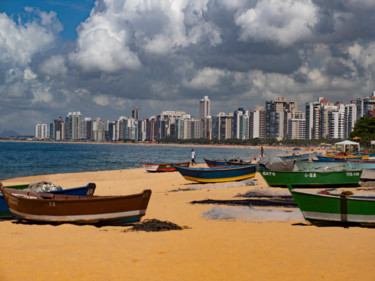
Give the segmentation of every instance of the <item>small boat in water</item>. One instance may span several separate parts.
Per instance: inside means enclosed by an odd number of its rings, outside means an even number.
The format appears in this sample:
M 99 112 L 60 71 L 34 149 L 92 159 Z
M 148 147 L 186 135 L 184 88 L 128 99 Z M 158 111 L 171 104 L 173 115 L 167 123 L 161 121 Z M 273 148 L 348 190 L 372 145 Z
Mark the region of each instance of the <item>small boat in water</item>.
M 84 196 L 91 196 L 93 195 L 96 188 L 96 187 L 95 183 L 90 183 L 86 185 L 86 186 L 73 188 L 54 190 L 48 191 L 44 191 L 48 193 L 59 194 L 69 195 Z M 2 193 L 0 193 L 0 218 L 11 218 L 12 216 L 9 210 L 9 208 L 6 202 Z M 17 190 L 23 190 L 28 189 L 30 185 L 28 184 L 23 184 L 25 185 L 20 185 L 6 186 L 6 188 Z M 1 182 L 0 186 L 2 186 Z
M 176 171 L 176 170 L 175 166 L 188 167 L 190 166 L 190 162 L 183 162 L 179 163 L 166 163 L 162 164 L 146 163 L 141 163 L 142 166 L 149 172 L 171 172 Z
M 199 168 L 194 168 L 180 167 L 176 166 L 176 168 L 185 179 L 197 182 L 204 183 L 222 182 L 235 181 L 242 180 L 254 177 L 256 172 L 257 164 L 252 164 L 250 165 L 237 166 L 221 167 Z
M 111 224 L 135 222 L 140 221 L 141 217 L 145 214 L 151 194 L 151 190 L 145 190 L 141 193 L 137 194 L 122 196 L 84 196 L 66 195 L 47 193 L 37 193 L 0 187 L 1 192 L 2 192 L 12 214 L 12 216 L 19 220 L 41 223 L 54 223 L 58 224 L 63 223 L 86 224 Z
M 354 225 L 375 227 L 375 197 L 353 195 L 344 192 L 340 194 L 334 194 L 331 192 L 325 191 L 313 192 L 315 191 L 295 190 L 292 185 L 287 184 L 287 186 L 303 215 L 306 220 L 315 225 L 321 226 L 324 225 L 340 225 L 347 226 Z
M 362 172 L 362 169 L 339 170 L 325 171 L 278 171 L 272 170 L 260 169 L 259 171 L 262 176 L 269 186 L 275 186 L 284 187 L 289 184 L 295 186 L 313 187 L 328 186 L 326 185 L 335 186 L 358 186 Z

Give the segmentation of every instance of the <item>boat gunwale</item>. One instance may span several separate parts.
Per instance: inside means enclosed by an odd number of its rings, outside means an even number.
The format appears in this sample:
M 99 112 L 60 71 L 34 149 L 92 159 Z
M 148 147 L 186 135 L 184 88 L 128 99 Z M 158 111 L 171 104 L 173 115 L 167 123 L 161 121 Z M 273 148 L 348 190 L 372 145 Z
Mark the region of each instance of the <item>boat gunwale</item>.
M 214 171 L 237 170 L 241 170 L 258 166 L 257 164 L 250 164 L 248 165 L 238 165 L 234 166 L 216 167 L 207 167 L 209 168 L 201 167 L 195 167 L 197 168 L 189 167 L 182 167 L 176 166 L 176 168 L 189 171 L 205 171 L 207 172 Z

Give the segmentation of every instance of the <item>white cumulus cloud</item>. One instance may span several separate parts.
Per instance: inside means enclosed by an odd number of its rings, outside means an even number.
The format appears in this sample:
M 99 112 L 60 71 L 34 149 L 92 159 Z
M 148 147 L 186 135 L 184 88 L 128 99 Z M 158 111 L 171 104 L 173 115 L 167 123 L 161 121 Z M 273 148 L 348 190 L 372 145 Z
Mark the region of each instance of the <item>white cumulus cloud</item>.
M 276 43 L 282 46 L 289 46 L 307 39 L 312 35 L 312 29 L 318 21 L 317 14 L 317 10 L 311 0 L 260 0 L 255 7 L 247 10 L 239 15 L 235 22 L 241 28 L 240 35 L 240 39 L 244 41 L 250 40 L 259 41 L 268 41 Z

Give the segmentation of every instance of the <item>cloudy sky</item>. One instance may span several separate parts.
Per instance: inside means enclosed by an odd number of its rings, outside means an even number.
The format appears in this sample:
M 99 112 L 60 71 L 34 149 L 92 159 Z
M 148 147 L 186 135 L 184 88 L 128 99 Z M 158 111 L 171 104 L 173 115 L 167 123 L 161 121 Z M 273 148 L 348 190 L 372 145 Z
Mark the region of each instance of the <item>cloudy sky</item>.
M 13 1 L 0 1 L 0 131 L 12 130 L 24 135 L 34 135 L 34 124 L 51 122 L 59 116 L 65 118 L 68 112 L 79 111 L 86 117 L 115 120 L 120 116 L 130 116 L 134 107 L 140 107 L 142 118 L 159 114 L 165 110 L 182 110 L 198 118 L 200 99 L 207 95 L 211 101 L 211 114 L 233 111 L 239 107 L 251 110 L 269 100 L 284 96 L 298 101 L 300 111 L 304 109 L 305 101 L 315 101 L 320 95 L 332 102 L 341 101 L 348 103 L 355 98 L 369 96 L 375 87 L 375 1 L 371 0 L 313 0 L 98 0 L 64 1 L 60 0 L 40 1 L 17 0 Z

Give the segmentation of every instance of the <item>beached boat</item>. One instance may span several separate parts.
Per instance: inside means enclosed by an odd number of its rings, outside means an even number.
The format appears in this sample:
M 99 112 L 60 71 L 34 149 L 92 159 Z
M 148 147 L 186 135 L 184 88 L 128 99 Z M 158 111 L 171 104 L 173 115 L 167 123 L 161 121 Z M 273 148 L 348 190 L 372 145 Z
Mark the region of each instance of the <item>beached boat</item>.
M 218 160 L 208 159 L 204 158 L 204 159 L 206 163 L 209 167 L 224 167 L 233 166 L 250 165 L 251 163 L 251 161 L 246 161 L 241 159 L 237 159 L 223 160 Z
M 288 184 L 295 186 L 303 186 L 316 187 L 329 185 L 344 186 L 358 186 L 362 171 L 361 169 L 349 169 L 351 170 L 327 171 L 286 171 L 264 170 L 259 170 L 260 173 L 269 186 L 279 186 L 284 187 Z
M 306 161 L 315 157 L 318 154 L 315 152 L 312 153 L 298 154 L 293 153 L 292 155 L 285 155 L 277 156 L 280 158 L 284 160 L 293 160 Z
M 194 168 L 180 167 L 176 166 L 176 168 L 185 179 L 202 183 L 222 182 L 235 181 L 242 180 L 254 177 L 256 172 L 256 163 L 251 165 L 237 166 L 221 167 L 199 168 Z
M 366 160 L 358 159 L 347 159 L 347 161 L 351 168 L 368 169 L 375 169 L 375 160 L 371 160 L 365 159 Z
M 190 162 L 183 162 L 179 163 L 166 163 L 162 164 L 150 163 L 141 163 L 142 166 L 149 172 L 169 172 L 176 171 L 175 165 L 176 166 L 188 167 L 190 166 Z
M 369 157 L 370 158 L 375 158 L 375 153 L 371 153 L 359 152 L 354 152 L 355 155 L 361 155 L 359 156 L 368 155 Z
M 354 155 L 356 154 L 347 155 L 344 153 L 332 154 L 328 154 L 328 152 L 325 156 L 334 158 L 339 159 L 368 159 L 369 157 L 369 155 Z
M 69 195 L 84 196 L 92 196 L 94 193 L 96 187 L 95 183 L 90 183 L 85 186 L 81 187 L 71 188 L 58 190 L 54 190 L 48 191 L 48 193 L 59 194 Z M 12 217 L 7 204 L 2 193 L 0 193 L 0 218 L 4 219 L 5 218 L 10 218 Z M 6 186 L 6 188 L 18 190 L 24 190 L 28 188 L 29 188 L 29 184 L 23 184 L 25 185 L 20 185 Z
M 295 190 L 292 185 L 288 185 L 288 188 L 302 213 L 305 219 L 315 225 L 342 225 L 347 226 L 352 225 L 371 226 L 375 226 L 375 197 L 371 197 L 350 195 L 344 192 L 340 194 L 336 194 L 326 191 L 322 191 L 318 192 L 302 190 Z
M 141 217 L 145 214 L 151 194 L 151 190 L 145 190 L 141 193 L 137 194 L 122 196 L 82 196 L 66 195 L 47 193 L 37 193 L 0 187 L 1 190 L 12 214 L 16 219 L 41 223 L 54 223 L 97 224 L 124 223 L 140 221 Z
M 299 171 L 309 170 L 324 169 L 328 170 L 331 169 L 352 169 L 346 161 L 340 162 L 342 161 L 335 161 L 329 162 L 331 161 L 325 162 L 321 161 L 317 162 L 297 161 L 296 160 L 295 165 Z
M 313 162 L 346 162 L 346 159 L 344 158 L 337 158 L 320 155 L 318 155 L 317 154 L 316 159 L 312 159 Z

